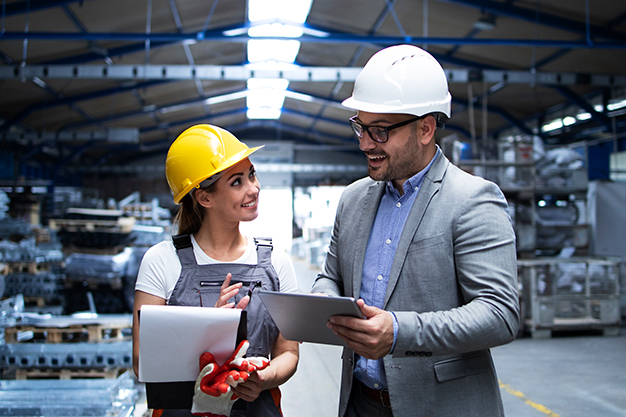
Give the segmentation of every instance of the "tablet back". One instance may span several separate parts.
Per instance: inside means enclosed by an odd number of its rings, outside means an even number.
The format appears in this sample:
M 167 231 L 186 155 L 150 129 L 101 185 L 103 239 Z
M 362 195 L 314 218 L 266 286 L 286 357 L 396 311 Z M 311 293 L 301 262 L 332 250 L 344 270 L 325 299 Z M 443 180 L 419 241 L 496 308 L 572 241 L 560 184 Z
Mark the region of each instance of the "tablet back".
M 331 297 L 306 294 L 259 291 L 259 296 L 269 312 L 284 338 L 288 340 L 345 346 L 345 342 L 328 328 L 326 324 L 332 316 L 338 315 L 358 317 L 362 317 L 360 310 L 354 299 L 347 297 Z

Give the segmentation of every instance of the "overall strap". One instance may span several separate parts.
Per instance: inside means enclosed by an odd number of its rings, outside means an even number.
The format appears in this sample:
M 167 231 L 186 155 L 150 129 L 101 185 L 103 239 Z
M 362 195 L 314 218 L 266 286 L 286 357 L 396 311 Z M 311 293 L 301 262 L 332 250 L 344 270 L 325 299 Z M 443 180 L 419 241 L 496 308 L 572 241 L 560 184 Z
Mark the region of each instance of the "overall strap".
M 193 251 L 193 247 L 190 235 L 188 234 L 178 235 L 172 236 L 172 240 L 181 263 L 181 265 L 197 265 L 196 259 Z
M 257 248 L 257 253 L 258 265 L 271 265 L 271 253 L 273 249 L 272 238 L 257 237 L 253 238 Z

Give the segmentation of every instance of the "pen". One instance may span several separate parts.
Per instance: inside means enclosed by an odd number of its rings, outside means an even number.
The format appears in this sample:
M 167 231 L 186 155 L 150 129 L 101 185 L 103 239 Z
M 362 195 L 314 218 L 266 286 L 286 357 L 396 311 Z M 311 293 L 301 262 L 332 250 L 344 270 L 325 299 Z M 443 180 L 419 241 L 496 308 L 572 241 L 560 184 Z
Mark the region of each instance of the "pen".
M 253 292 L 254 288 L 258 287 L 256 286 L 260 286 L 263 284 L 259 281 L 255 281 L 250 283 L 247 293 L 247 294 L 251 299 Z

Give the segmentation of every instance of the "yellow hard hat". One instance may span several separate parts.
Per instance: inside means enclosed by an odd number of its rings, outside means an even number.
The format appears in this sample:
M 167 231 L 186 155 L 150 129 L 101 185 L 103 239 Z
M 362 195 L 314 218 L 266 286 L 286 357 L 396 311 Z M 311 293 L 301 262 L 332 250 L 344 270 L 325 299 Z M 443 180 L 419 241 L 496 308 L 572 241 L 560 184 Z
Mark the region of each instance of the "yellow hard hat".
M 172 144 L 169 149 L 166 160 L 165 169 L 165 175 L 173 196 L 175 204 L 180 204 L 183 197 L 206 179 L 223 171 L 241 161 L 263 146 L 252 148 L 241 142 L 232 134 L 224 129 L 213 125 L 202 124 L 191 127 L 182 132 Z

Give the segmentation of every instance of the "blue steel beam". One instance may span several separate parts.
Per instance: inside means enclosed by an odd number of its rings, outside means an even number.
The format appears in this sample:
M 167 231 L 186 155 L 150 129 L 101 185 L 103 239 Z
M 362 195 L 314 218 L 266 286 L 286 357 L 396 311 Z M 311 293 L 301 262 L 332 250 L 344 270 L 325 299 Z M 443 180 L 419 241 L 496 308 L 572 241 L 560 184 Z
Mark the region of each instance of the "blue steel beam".
M 311 43 L 332 44 L 337 43 L 348 44 L 353 43 L 357 44 L 368 43 L 383 45 L 391 45 L 407 43 L 416 44 L 502 46 L 544 47 L 599 49 L 626 49 L 626 39 L 622 40 L 603 42 L 588 42 L 584 40 L 523 39 L 485 38 L 475 38 L 391 36 L 376 36 L 333 33 L 326 37 L 304 36 L 296 39 L 302 43 Z M 132 41 L 169 42 L 200 41 L 216 41 L 244 43 L 251 39 L 260 39 L 246 34 L 240 34 L 232 36 L 224 35 L 222 31 L 213 31 L 189 33 L 100 33 L 36 32 L 17 32 L 9 31 L 0 34 L 0 40 L 19 40 L 60 41 Z M 265 37 L 261 39 L 273 40 L 285 40 L 281 37 Z
M 535 23 L 586 36 L 587 32 L 587 26 L 585 22 L 571 19 L 552 14 L 539 11 L 528 8 L 511 5 L 510 2 L 501 2 L 490 0 L 438 0 L 440 1 L 468 6 L 498 15 L 503 15 L 512 18 L 523 20 L 531 23 Z M 596 36 L 622 43 L 626 41 L 626 34 L 608 29 L 606 26 L 588 25 L 592 36 Z
M 83 54 L 52 60 L 42 63 L 51 65 L 56 64 L 76 64 L 98 60 L 103 58 L 101 54 L 92 53 Z M 121 56 L 143 51 L 145 50 L 145 43 L 142 38 L 142 42 L 131 44 L 109 49 L 108 54 L 109 57 Z M 159 48 L 178 45 L 182 41 L 151 41 L 150 46 L 151 50 Z M 215 30 L 218 31 L 241 30 L 246 29 L 249 25 L 228 25 Z
M 568 53 L 572 51 L 568 49 L 562 49 L 546 57 L 540 61 L 535 64 L 535 69 L 538 69 L 561 57 Z M 626 18 L 626 13 L 624 13 L 617 17 L 608 23 L 606 27 L 610 29 L 622 23 Z

